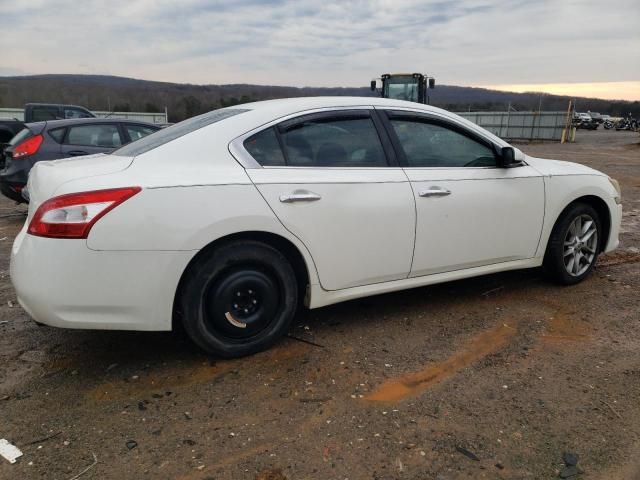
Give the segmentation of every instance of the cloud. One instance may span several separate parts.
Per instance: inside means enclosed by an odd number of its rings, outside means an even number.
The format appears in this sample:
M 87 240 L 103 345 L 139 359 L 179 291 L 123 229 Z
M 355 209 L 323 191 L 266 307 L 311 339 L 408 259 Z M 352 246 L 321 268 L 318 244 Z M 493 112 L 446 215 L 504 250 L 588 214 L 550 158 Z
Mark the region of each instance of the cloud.
M 625 81 L 640 79 L 640 63 L 638 59 L 640 4 L 637 0 L 618 0 L 614 6 L 599 1 L 517 1 L 387 0 L 365 1 L 256 0 L 216 1 L 114 0 L 107 2 L 88 0 L 34 0 L 26 2 L 2 2 L 0 13 L 3 23 L 3 71 L 42 73 L 103 73 L 159 80 L 196 83 L 257 83 L 264 84 L 344 86 L 366 85 L 369 79 L 382 73 L 397 71 L 423 71 L 436 77 L 439 83 L 466 85 Z

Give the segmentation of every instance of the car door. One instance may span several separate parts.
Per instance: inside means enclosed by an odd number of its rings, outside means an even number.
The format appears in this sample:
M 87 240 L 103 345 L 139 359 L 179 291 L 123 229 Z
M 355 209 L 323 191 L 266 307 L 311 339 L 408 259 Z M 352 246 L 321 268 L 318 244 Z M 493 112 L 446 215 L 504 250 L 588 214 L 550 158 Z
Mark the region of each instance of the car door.
M 393 151 L 385 133 L 378 129 L 371 108 L 356 109 L 327 111 L 293 118 L 238 139 L 234 149 L 240 148 L 237 142 L 242 139 L 242 147 L 255 161 L 253 168 L 247 168 L 247 173 L 285 228 L 301 240 L 311 253 L 323 288 L 329 291 L 405 278 L 409 275 L 414 239 L 415 209 L 412 191 L 406 176 L 400 167 L 394 164 Z
M 535 255 L 541 233 L 544 213 L 544 185 L 542 177 L 536 170 L 527 165 L 510 168 L 498 168 L 494 145 L 488 138 L 460 123 L 432 116 L 400 111 L 385 111 L 384 121 L 412 187 L 417 210 L 415 251 L 410 276 L 419 276 L 529 258 Z
M 73 124 L 68 127 L 61 147 L 61 151 L 64 156 L 77 156 L 88 155 L 98 153 L 107 153 L 112 151 L 119 147 L 123 144 L 122 138 L 118 123 L 112 122 L 106 123 L 81 123 Z

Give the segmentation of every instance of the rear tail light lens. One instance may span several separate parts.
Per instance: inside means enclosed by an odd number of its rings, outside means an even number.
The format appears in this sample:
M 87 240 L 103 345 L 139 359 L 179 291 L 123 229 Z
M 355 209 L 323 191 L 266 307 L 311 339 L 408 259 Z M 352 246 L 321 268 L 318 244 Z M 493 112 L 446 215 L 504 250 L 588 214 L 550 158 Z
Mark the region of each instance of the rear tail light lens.
M 13 147 L 12 159 L 17 159 L 33 155 L 37 153 L 43 141 L 43 136 L 40 134 L 33 136 Z
M 65 238 L 82 239 L 87 237 L 93 225 L 108 212 L 141 191 L 141 187 L 127 187 L 125 188 L 93 191 L 69 194 L 52 198 L 43 203 L 36 211 L 28 227 L 28 233 L 37 236 L 56 238 Z

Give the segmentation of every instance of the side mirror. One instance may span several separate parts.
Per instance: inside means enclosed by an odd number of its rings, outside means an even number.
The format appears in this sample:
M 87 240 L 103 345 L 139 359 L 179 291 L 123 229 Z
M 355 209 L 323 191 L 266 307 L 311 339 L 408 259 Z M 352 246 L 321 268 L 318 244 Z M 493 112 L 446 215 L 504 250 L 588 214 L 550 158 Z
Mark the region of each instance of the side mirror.
M 433 78 L 429 78 L 428 81 L 428 88 L 432 89 L 435 88 L 435 79 Z
M 502 168 L 511 168 L 516 167 L 521 165 L 524 159 L 524 155 L 521 151 L 510 146 L 500 148 L 499 152 L 497 156 L 498 160 L 498 166 Z
M 376 89 L 377 84 L 376 80 L 371 80 L 370 86 L 371 90 L 371 91 L 375 91 Z

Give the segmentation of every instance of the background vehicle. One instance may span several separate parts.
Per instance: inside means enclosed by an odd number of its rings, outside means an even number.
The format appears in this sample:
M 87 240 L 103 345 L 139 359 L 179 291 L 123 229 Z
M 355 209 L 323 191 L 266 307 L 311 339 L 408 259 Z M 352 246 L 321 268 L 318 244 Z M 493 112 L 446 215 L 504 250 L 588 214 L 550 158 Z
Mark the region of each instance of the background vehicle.
M 600 252 L 616 249 L 622 212 L 619 184 L 604 174 L 579 164 L 531 158 L 489 132 L 450 112 L 409 102 L 363 97 L 327 97 L 274 100 L 217 110 L 169 127 L 107 155 L 36 164 L 29 178 L 30 205 L 28 218 L 12 249 L 11 276 L 20 303 L 37 321 L 58 327 L 145 330 L 169 330 L 179 321 L 195 343 L 209 352 L 230 357 L 246 355 L 269 347 L 286 333 L 299 306 L 314 308 L 360 297 L 507 270 L 544 266 L 554 280 L 562 284 L 577 284 L 589 274 Z
M 4 166 L 3 151 L 6 147 L 11 139 L 19 132 L 24 128 L 24 124 L 22 121 L 15 119 L 0 119 L 0 169 Z
M 27 103 L 24 109 L 24 123 L 29 123 L 42 121 L 66 119 L 85 118 L 95 118 L 94 114 L 84 107 L 75 105 L 63 104 L 35 103 Z
M 380 95 L 384 98 L 409 101 L 424 104 L 429 104 L 428 89 L 435 89 L 435 79 L 420 73 L 415 73 L 411 74 L 384 74 L 378 79 L 371 80 L 371 90 L 376 92 L 378 80 L 381 82 Z
M 578 118 L 573 120 L 573 126 L 578 129 L 595 130 L 598 128 L 599 124 L 589 119 L 589 120 L 581 118 Z
M 69 120 L 57 120 L 25 124 L 23 129 L 11 140 L 4 152 L 4 164 L 0 174 L 0 190 L 3 195 L 18 202 L 25 202 L 22 191 L 27 182 L 29 173 L 34 164 L 40 161 L 110 152 L 125 144 L 143 137 L 160 129 L 157 125 L 142 122 L 119 119 L 111 119 L 84 118 Z
M 599 124 L 603 123 L 605 119 L 603 117 L 600 113 L 588 111 L 588 114 L 593 121 Z
M 621 118 L 616 124 L 615 127 L 616 131 L 624 130 L 633 131 L 637 130 L 638 126 L 637 120 L 629 113 L 626 117 Z
M 22 128 L 25 123 L 62 119 L 81 118 L 95 118 L 95 115 L 84 107 L 73 105 L 59 104 L 29 103 L 24 106 L 24 113 L 23 120 L 13 119 L 0 119 L 0 162 L 2 162 L 2 150 L 9 142 Z

